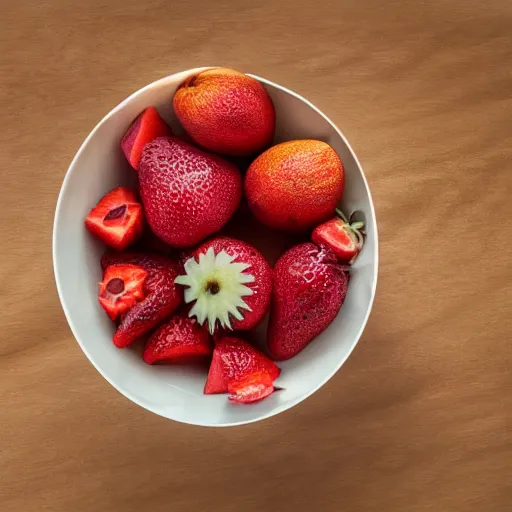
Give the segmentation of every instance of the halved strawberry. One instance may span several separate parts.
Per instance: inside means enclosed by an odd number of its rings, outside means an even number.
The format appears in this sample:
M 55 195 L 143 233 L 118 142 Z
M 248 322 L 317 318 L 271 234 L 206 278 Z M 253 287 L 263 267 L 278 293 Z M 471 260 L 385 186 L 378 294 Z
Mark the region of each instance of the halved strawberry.
M 341 262 L 352 263 L 362 248 L 364 241 L 364 234 L 362 230 L 364 227 L 364 222 L 354 222 L 350 223 L 340 209 L 336 209 L 337 216 L 330 220 L 318 226 L 313 232 L 311 237 L 312 241 L 320 245 L 325 245 L 333 251 Z
M 153 364 L 157 362 L 174 363 L 186 363 L 204 360 L 208 356 L 212 354 L 212 346 L 207 329 L 200 326 L 195 319 L 191 319 L 184 315 L 175 315 L 169 322 L 162 326 L 150 337 L 145 346 L 143 354 L 143 360 L 149 364 Z
M 231 399 L 242 403 L 245 395 L 248 401 L 254 401 L 263 398 L 273 391 L 272 382 L 279 376 L 280 370 L 278 366 L 261 352 L 245 341 L 231 337 L 225 337 L 217 342 L 213 352 L 213 356 L 204 391 L 205 394 L 213 394 L 229 392 L 233 395 Z M 258 394 L 261 398 L 255 398 Z
M 119 316 L 124 314 L 138 302 L 142 301 L 145 297 L 144 282 L 147 276 L 147 272 L 141 267 L 134 265 L 115 265 L 107 268 L 103 277 L 103 281 L 99 283 L 99 302 L 112 320 L 116 320 Z
M 138 172 L 142 150 L 146 144 L 161 136 L 167 136 L 172 135 L 172 130 L 159 115 L 157 109 L 152 106 L 144 110 L 134 121 L 124 136 L 121 142 L 122 149 L 127 159 L 133 168 Z
M 179 272 L 179 264 L 173 259 L 158 255 L 143 253 L 134 253 L 126 252 L 120 253 L 108 252 L 101 258 L 101 265 L 104 272 L 112 265 L 124 265 L 128 264 L 142 267 L 148 274 L 144 284 L 145 298 L 134 306 L 123 316 L 113 337 L 114 344 L 119 348 L 128 346 L 141 336 L 158 326 L 172 314 L 182 302 L 182 294 L 180 288 L 173 283 Z
M 115 249 L 120 251 L 125 249 L 139 238 L 142 233 L 144 222 L 142 205 L 138 202 L 134 191 L 125 187 L 117 187 L 105 195 L 91 211 L 85 219 L 85 225 L 88 230 L 95 235 L 107 245 Z

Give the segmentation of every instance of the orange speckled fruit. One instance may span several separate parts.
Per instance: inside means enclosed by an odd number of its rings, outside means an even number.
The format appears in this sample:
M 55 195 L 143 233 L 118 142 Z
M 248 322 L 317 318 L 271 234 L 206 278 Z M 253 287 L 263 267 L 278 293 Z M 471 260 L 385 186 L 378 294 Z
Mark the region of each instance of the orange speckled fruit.
M 202 72 L 187 79 L 177 90 L 173 99 L 173 106 L 177 117 L 185 130 L 196 143 L 205 148 L 215 152 L 235 156 L 245 156 L 261 151 L 270 145 L 274 134 L 275 124 L 275 111 L 271 100 L 265 88 L 256 80 L 242 73 L 226 68 L 214 68 Z
M 260 221 L 272 228 L 294 232 L 306 231 L 329 218 L 343 195 L 344 185 L 344 169 L 341 161 L 337 154 L 327 143 L 316 140 L 296 140 L 282 143 L 272 147 L 263 153 L 250 165 L 245 178 L 245 191 L 251 210 Z

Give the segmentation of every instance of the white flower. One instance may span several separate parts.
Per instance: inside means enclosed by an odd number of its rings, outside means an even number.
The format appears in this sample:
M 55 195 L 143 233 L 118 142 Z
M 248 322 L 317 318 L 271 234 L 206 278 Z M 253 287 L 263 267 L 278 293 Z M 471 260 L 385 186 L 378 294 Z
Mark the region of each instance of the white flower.
M 193 257 L 188 259 L 184 264 L 185 274 L 176 278 L 174 282 L 187 287 L 184 294 L 186 303 L 195 302 L 189 313 L 190 318 L 195 316 L 199 324 L 203 325 L 206 320 L 208 321 L 209 331 L 212 335 L 218 320 L 222 328 L 231 328 L 230 315 L 239 320 L 244 319 L 240 309 L 251 310 L 242 297 L 253 295 L 252 289 L 244 285 L 255 281 L 254 276 L 244 271 L 250 268 L 250 264 L 233 262 L 235 258 L 222 250 L 216 256 L 211 246 L 206 253 L 200 254 L 198 263 Z

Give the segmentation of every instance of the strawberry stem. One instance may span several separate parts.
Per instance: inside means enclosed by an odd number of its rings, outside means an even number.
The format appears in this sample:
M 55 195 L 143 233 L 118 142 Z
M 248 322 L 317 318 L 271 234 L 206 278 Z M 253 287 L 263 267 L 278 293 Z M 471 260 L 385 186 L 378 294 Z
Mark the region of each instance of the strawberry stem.
M 337 208 L 336 207 L 335 212 L 346 224 L 349 224 L 349 222 L 347 218 L 339 208 Z
M 351 229 L 355 230 L 359 230 L 363 228 L 364 228 L 364 222 L 360 221 L 356 221 L 358 222 L 355 222 L 350 225 Z
M 338 216 L 342 219 L 346 226 L 356 237 L 359 248 L 362 248 L 364 241 L 364 236 L 365 234 L 363 230 L 365 225 L 364 221 L 356 221 L 351 223 L 352 218 L 354 215 L 353 213 L 350 217 L 350 222 L 347 218 L 342 211 L 338 208 L 336 208 L 335 211 Z

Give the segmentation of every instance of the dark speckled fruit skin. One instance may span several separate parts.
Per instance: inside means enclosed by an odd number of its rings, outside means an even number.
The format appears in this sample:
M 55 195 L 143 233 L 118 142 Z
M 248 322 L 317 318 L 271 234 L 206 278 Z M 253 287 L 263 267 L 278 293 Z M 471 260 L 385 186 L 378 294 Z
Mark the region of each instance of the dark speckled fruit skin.
M 196 245 L 205 238 L 221 229 L 233 214 L 240 203 L 242 192 L 242 182 L 240 172 L 235 166 L 215 155 L 209 154 L 175 137 L 160 137 L 145 146 L 141 158 L 139 174 L 141 197 L 144 205 L 147 221 L 154 233 L 171 246 L 178 248 L 186 248 Z
M 145 298 L 130 309 L 122 319 L 113 337 L 114 344 L 119 348 L 127 347 L 138 338 L 158 325 L 172 314 L 182 301 L 182 289 L 173 282 L 180 272 L 180 267 L 178 263 L 171 259 L 163 256 L 139 253 L 113 253 L 107 253 L 102 257 L 101 265 L 104 272 L 109 265 L 124 264 L 130 264 L 140 266 L 148 273 L 144 285 L 147 294 Z
M 344 188 L 344 170 L 341 160 L 333 149 L 324 142 L 316 140 L 297 140 L 282 143 L 272 147 L 260 155 L 250 166 L 246 174 L 244 187 L 250 209 L 261 222 L 272 228 L 290 232 L 300 232 L 309 230 L 331 217 L 343 194 Z
M 204 253 L 212 246 L 216 255 L 223 250 L 235 258 L 234 262 L 240 262 L 252 265 L 245 272 L 255 276 L 255 282 L 245 285 L 253 290 L 254 294 L 244 297 L 244 301 L 250 307 L 252 311 L 242 309 L 243 320 L 232 319 L 231 323 L 234 330 L 247 330 L 251 329 L 257 325 L 266 313 L 270 303 L 271 292 L 272 288 L 272 271 L 268 263 L 264 257 L 259 251 L 249 244 L 233 238 L 225 237 L 217 237 L 201 245 L 193 254 L 198 259 L 199 254 Z
M 274 134 L 275 124 L 275 111 L 271 100 L 263 85 L 253 78 L 233 70 L 224 68 L 208 69 L 187 79 L 176 91 L 173 101 L 174 111 L 185 130 L 198 145 L 215 152 L 235 156 L 247 156 L 261 151 L 270 145 Z
M 286 360 L 300 352 L 304 347 L 329 326 L 341 307 L 346 295 L 348 283 L 348 275 L 338 263 L 335 255 L 328 247 L 320 247 L 312 243 L 304 243 L 293 247 L 283 254 L 273 269 L 273 283 L 272 304 L 267 337 L 268 351 L 274 360 Z

